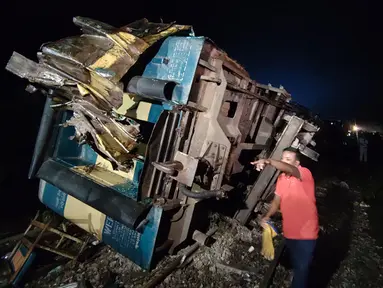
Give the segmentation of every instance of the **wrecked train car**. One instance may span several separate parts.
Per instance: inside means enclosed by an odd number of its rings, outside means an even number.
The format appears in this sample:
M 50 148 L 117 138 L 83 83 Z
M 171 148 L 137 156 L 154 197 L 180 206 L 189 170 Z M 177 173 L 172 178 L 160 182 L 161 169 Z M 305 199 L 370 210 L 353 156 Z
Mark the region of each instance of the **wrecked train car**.
M 208 198 L 226 199 L 241 194 L 245 204 L 238 208 L 234 217 L 245 225 L 257 211 L 261 211 L 267 197 L 273 193 L 273 188 L 278 172 L 269 166 L 252 180 L 248 163 L 256 156 L 279 158 L 284 147 L 291 146 L 299 148 L 302 153 L 315 160 L 319 156 L 311 147 L 316 144 L 311 140 L 319 128 L 310 122 L 297 116 L 294 105 L 290 104 L 291 95 L 283 88 L 260 84 L 251 79 L 245 69 L 232 59 L 208 38 L 195 36 L 191 26 L 151 23 L 144 19 L 119 28 L 86 18 L 76 17 L 73 22 L 83 30 L 82 36 L 70 37 L 43 45 L 38 55 L 38 64 L 15 52 L 5 68 L 18 76 L 30 80 L 26 90 L 33 93 L 39 90 L 47 97 L 29 175 L 40 179 L 39 197 L 44 204 L 103 241 L 145 269 L 150 269 L 154 256 L 161 251 L 173 252 L 206 228 L 208 206 L 204 204 Z M 254 183 L 251 189 L 238 189 Z

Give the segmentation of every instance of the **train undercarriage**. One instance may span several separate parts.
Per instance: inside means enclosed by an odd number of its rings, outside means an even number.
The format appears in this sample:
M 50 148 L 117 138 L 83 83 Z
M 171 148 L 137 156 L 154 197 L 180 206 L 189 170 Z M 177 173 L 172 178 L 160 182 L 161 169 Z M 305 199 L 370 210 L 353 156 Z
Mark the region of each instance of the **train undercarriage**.
M 40 179 L 39 198 L 45 205 L 95 236 L 145 269 L 152 268 L 156 255 L 164 251 L 172 253 L 197 236 L 207 232 L 208 212 L 220 205 L 244 226 L 267 206 L 267 201 L 273 193 L 278 172 L 271 166 L 259 173 L 248 164 L 257 157 L 280 158 L 283 149 L 290 146 L 296 147 L 306 156 L 316 161 L 319 156 L 314 150 L 315 144 L 313 138 L 319 127 L 309 112 L 291 102 L 291 96 L 284 88 L 261 84 L 251 79 L 247 71 L 206 37 L 196 37 L 191 26 L 147 22 L 146 18 L 120 28 L 86 18 L 74 17 L 74 23 L 82 29 L 83 34 L 43 45 L 38 55 L 38 63 L 14 52 L 5 69 L 30 82 L 26 90 L 31 93 L 41 92 L 47 99 L 37 139 L 29 175 Z

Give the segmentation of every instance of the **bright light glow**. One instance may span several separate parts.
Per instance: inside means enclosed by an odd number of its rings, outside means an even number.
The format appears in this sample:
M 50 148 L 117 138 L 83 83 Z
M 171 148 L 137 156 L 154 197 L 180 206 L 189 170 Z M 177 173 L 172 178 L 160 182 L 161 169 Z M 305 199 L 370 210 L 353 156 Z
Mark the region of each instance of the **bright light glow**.
M 359 129 L 359 128 L 357 125 L 353 125 L 352 129 L 354 130 L 352 131 L 358 131 Z
M 332 125 L 335 123 L 331 122 L 331 126 Z

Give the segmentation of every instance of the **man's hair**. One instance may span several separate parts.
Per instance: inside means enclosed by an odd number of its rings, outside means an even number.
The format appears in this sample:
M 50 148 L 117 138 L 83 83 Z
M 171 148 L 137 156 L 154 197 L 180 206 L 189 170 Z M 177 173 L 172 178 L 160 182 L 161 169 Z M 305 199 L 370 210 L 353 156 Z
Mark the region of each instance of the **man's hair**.
M 295 153 L 296 157 L 296 160 L 300 161 L 301 157 L 301 155 L 300 151 L 296 148 L 290 147 L 286 147 L 288 148 L 283 149 L 283 152 L 288 151 L 286 152 L 291 152 Z

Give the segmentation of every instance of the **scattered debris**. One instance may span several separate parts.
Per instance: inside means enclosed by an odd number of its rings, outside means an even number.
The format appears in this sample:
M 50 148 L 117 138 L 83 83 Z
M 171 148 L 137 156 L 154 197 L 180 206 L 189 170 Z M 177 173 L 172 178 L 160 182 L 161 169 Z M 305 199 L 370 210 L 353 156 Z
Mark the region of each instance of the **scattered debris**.
M 6 253 L 1 259 L 5 269 L 2 269 L 1 275 L 3 280 L 8 284 L 19 286 L 24 280 L 24 278 L 34 266 L 42 250 L 47 251 L 59 258 L 77 260 L 77 258 L 84 250 L 87 245 L 87 241 L 90 237 L 77 228 L 72 223 L 68 222 L 63 218 L 61 218 L 63 230 L 56 228 L 56 219 L 50 211 L 53 217 L 47 218 L 47 213 L 40 214 L 40 211 L 38 211 L 28 227 L 21 237 L 13 238 L 9 241 L 20 240 L 12 247 L 12 251 Z M 57 274 L 60 270 L 60 266 L 52 270 L 48 274 Z M 72 231 L 74 235 L 67 233 L 67 228 L 72 225 L 75 229 Z M 79 236 L 84 236 L 84 240 L 74 236 L 76 232 L 80 232 Z
M 361 201 L 360 207 L 354 207 L 354 215 L 351 223 L 352 227 L 350 238 L 350 243 L 347 255 L 343 261 L 340 264 L 339 270 L 334 274 L 330 283 L 330 287 L 383 287 L 383 259 L 378 254 L 379 247 L 376 245 L 376 241 L 370 236 L 369 231 L 370 227 L 368 217 L 363 208 L 370 207 L 362 202 Z M 361 198 L 361 193 L 358 191 L 354 191 L 356 197 Z
M 93 287 L 103 287 L 114 273 L 118 275 L 116 282 L 121 283 L 134 283 L 135 278 L 143 274 L 146 275 L 139 267 L 129 260 L 108 247 L 102 247 L 98 254 L 84 263 L 74 263 L 71 261 L 64 265 L 62 269 L 56 273 L 50 273 L 47 275 L 33 281 L 27 284 L 26 287 L 39 287 L 43 288 L 54 287 L 58 287 L 75 282 L 85 281 L 88 280 Z
M 199 250 L 190 265 L 181 270 L 176 271 L 168 277 L 165 280 L 159 287 L 254 287 L 262 278 L 268 266 L 269 262 L 260 256 L 261 238 L 261 234 L 257 229 L 250 230 L 231 219 L 226 220 L 219 223 L 219 229 L 215 237 L 217 240 L 210 248 L 204 247 Z M 250 246 L 256 247 L 252 253 L 248 252 Z M 228 269 L 232 272 L 228 274 Z
M 364 208 L 368 208 L 371 206 L 363 202 L 362 201 L 359 205 L 360 207 Z
M 80 282 L 75 282 L 58 287 L 60 288 L 92 288 L 92 287 L 89 283 L 88 281 L 78 281 Z
M 344 189 L 349 190 L 350 188 L 348 184 L 344 181 L 341 181 L 339 184 L 340 187 Z
M 270 262 L 260 256 L 261 233 L 255 229 L 251 230 L 242 226 L 232 219 L 224 217 L 216 217 L 220 219 L 214 224 L 218 231 L 214 234 L 215 241 L 211 247 L 201 247 L 193 256 L 186 259 L 181 268 L 175 271 L 167 277 L 156 287 L 254 287 L 254 284 L 259 283 Z M 175 261 L 179 260 L 181 256 L 188 253 L 190 247 L 181 250 L 177 255 L 165 257 L 152 272 L 146 272 L 129 260 L 108 247 L 103 247 L 96 256 L 84 263 L 76 263 L 70 262 L 52 271 L 45 276 L 29 283 L 26 287 L 58 287 L 78 281 L 88 280 L 93 287 L 104 287 L 105 283 L 115 274 L 115 284 L 125 288 L 136 287 L 143 287 L 160 274 Z M 250 245 L 255 249 L 251 253 L 247 252 Z M 233 273 L 227 273 L 230 268 Z
M 231 273 L 235 273 L 241 275 L 245 275 L 248 277 L 250 277 L 250 275 L 254 275 L 258 272 L 256 271 L 245 270 L 234 266 L 225 265 L 221 263 L 216 263 L 216 267 L 220 269 L 222 269 L 226 271 Z
M 96 288 L 115 287 L 131 288 L 136 287 L 154 287 L 147 284 L 156 283 L 159 288 L 172 287 L 269 287 L 286 288 L 290 286 L 293 274 L 283 259 L 279 262 L 278 256 L 271 262 L 263 258 L 260 253 L 262 238 L 262 233 L 256 228 L 250 230 L 231 218 L 215 215 L 212 219 L 212 228 L 217 230 L 214 236 L 215 242 L 209 247 L 203 246 L 198 251 L 194 250 L 189 247 L 182 250 L 176 255 L 165 257 L 152 272 L 144 271 L 128 259 L 106 246 L 101 247 L 96 254 L 83 263 L 71 261 L 49 270 L 46 275 L 27 283 L 25 287 L 55 287 L 59 288 L 92 287 Z M 338 266 L 330 276 L 328 287 L 383 287 L 383 261 L 377 253 L 380 247 L 376 246 L 375 241 L 368 233 L 369 229 L 369 223 L 365 205 L 359 192 L 345 189 L 340 185 L 329 184 L 317 188 L 317 199 L 322 229 L 320 241 L 328 236 L 333 245 L 333 237 L 342 237 L 343 233 L 350 231 L 350 244 Z M 281 237 L 277 236 L 274 240 L 277 254 L 284 255 Z M 323 270 L 323 262 L 315 262 L 328 259 L 316 259 L 313 265 Z M 191 251 L 197 251 L 191 257 L 181 257 Z M 330 250 L 327 254 L 334 258 L 338 257 Z M 152 281 L 161 274 L 161 281 Z M 276 221 L 276 225 L 280 230 L 280 223 Z M 334 190 L 341 187 L 341 192 Z M 341 245 L 346 245 L 342 238 Z M 376 279 L 374 284 L 370 279 Z M 333 207 L 327 203 L 334 203 Z
M 147 288 L 151 288 L 162 282 L 164 279 L 178 267 L 185 263 L 185 260 L 194 253 L 203 245 L 197 241 L 194 244 L 187 248 L 185 252 L 176 258 L 170 265 L 166 266 L 164 270 L 160 272 L 158 276 L 156 276 L 147 283 L 144 287 Z M 216 232 L 217 228 L 215 227 L 206 233 L 206 237 L 210 237 Z
M 60 288 L 75 288 L 79 287 L 79 284 L 76 282 L 72 283 L 66 285 L 58 287 Z

